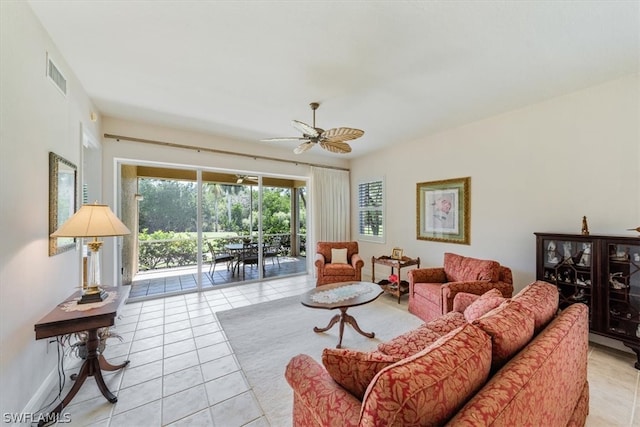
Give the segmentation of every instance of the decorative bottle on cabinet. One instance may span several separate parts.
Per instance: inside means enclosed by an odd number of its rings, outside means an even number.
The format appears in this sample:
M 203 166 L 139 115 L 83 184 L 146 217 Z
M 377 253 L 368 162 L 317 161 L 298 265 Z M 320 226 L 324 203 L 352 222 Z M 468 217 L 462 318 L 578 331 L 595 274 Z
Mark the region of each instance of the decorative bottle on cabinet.
M 547 233 L 536 233 L 536 278 L 557 285 L 559 292 L 559 306 L 561 310 L 574 303 L 583 303 L 589 306 L 590 332 L 618 340 L 635 352 L 638 360 L 634 366 L 640 370 L 640 237 L 608 236 Z

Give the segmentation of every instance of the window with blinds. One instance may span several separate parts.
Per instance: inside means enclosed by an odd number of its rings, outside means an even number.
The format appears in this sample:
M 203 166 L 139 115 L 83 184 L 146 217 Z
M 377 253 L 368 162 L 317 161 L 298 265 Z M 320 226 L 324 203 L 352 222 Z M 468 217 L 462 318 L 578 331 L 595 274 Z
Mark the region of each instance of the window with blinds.
M 358 183 L 358 205 L 359 227 L 359 239 L 377 242 L 384 242 L 384 221 L 385 217 L 384 212 L 384 179 L 377 179 L 366 182 Z

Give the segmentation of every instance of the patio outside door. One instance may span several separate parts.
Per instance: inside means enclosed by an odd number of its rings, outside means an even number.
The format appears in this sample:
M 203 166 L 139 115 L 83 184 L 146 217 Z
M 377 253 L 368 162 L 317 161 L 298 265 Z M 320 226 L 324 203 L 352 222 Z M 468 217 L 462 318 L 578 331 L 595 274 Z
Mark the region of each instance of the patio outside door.
M 136 172 L 137 215 L 138 219 L 137 260 L 134 282 L 152 274 L 165 276 L 168 291 L 196 290 L 199 278 L 203 288 L 232 283 L 306 273 L 303 242 L 306 236 L 306 203 L 302 203 L 306 182 L 262 177 L 254 177 L 210 171 L 183 170 L 138 166 Z M 243 261 L 236 245 L 249 240 L 260 252 L 260 265 Z M 201 176 L 201 196 L 198 197 L 198 176 Z M 202 275 L 197 276 L 199 262 Z M 201 219 L 198 223 L 198 207 Z M 232 255 L 232 261 L 224 255 Z

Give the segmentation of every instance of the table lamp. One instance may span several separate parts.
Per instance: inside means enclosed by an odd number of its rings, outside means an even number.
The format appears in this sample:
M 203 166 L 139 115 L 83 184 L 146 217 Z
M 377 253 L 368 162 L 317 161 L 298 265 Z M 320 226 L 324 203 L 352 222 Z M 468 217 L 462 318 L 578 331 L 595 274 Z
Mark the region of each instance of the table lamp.
M 82 297 L 77 303 L 81 304 L 103 301 L 107 294 L 100 287 L 100 276 L 99 251 L 102 244 L 98 237 L 120 236 L 130 234 L 130 230 L 123 224 L 107 205 L 96 204 L 84 205 L 50 236 L 55 237 L 94 238 L 87 244 L 90 250 L 87 283 L 82 285 Z

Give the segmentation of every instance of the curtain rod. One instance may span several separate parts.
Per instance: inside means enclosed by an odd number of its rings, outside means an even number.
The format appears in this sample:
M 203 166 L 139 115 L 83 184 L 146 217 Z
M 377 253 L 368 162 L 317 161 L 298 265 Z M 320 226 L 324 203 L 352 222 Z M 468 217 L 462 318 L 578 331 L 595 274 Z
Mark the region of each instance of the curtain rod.
M 116 141 L 123 140 L 148 144 L 164 146 L 175 148 L 194 150 L 198 152 L 204 151 L 213 153 L 245 157 L 255 159 L 269 160 L 274 161 L 322 168 L 349 171 L 349 169 L 341 167 L 297 161 L 289 160 L 266 156 L 258 155 L 253 155 L 203 147 L 153 140 L 104 133 L 105 138 L 115 139 Z

